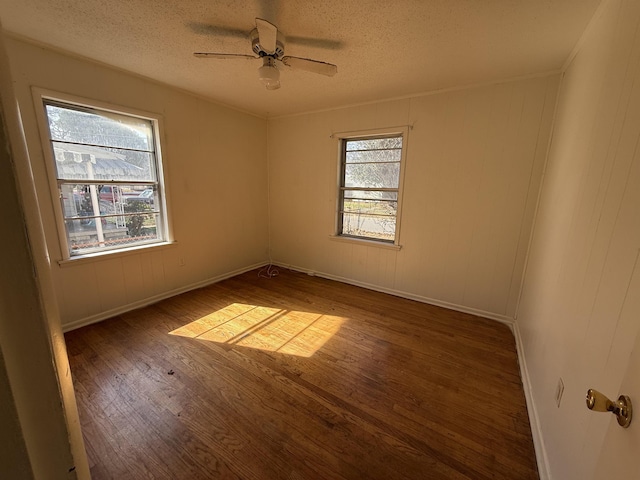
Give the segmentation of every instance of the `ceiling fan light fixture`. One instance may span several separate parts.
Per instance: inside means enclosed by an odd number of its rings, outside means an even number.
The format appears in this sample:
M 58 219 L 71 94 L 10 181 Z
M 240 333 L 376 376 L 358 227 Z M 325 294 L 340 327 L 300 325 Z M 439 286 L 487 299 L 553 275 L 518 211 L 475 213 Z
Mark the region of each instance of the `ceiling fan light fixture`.
M 274 90 L 280 88 L 280 84 L 279 79 L 280 73 L 275 64 L 274 59 L 265 56 L 263 65 L 258 69 L 259 79 L 268 90 Z

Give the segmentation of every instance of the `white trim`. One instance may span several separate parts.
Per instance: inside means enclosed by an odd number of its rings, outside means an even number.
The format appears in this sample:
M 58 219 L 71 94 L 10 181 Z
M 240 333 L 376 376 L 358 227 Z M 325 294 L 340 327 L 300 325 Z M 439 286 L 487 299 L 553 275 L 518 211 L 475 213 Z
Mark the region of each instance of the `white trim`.
M 174 242 L 172 224 L 168 209 L 167 191 L 168 191 L 163 165 L 167 160 L 163 158 L 162 150 L 165 139 L 163 129 L 165 120 L 161 114 L 106 102 L 66 93 L 54 91 L 32 85 L 31 91 L 40 137 L 40 141 L 48 179 L 50 197 L 54 212 L 61 262 L 69 261 L 74 258 L 70 250 L 61 202 L 58 200 L 59 190 L 56 163 L 51 146 L 52 141 L 49 129 L 47 112 L 44 102 L 48 100 L 67 104 L 71 107 L 85 107 L 89 109 L 142 119 L 150 122 L 152 126 L 154 146 L 153 161 L 156 177 L 155 181 L 160 191 L 160 224 L 156 227 L 162 231 L 162 240 L 140 245 L 145 246 L 166 244 Z M 95 255 L 102 255 L 123 250 L 119 248 L 110 248 L 103 251 L 96 251 Z M 94 252 L 78 255 L 81 256 L 91 256 Z
M 45 99 L 58 102 L 71 104 L 73 106 L 85 107 L 89 109 L 106 111 L 124 116 L 131 116 L 154 122 L 163 117 L 161 113 L 149 111 L 101 100 L 49 89 L 35 86 L 31 87 L 34 104 L 39 105 Z M 43 116 L 45 130 L 44 134 L 49 142 L 48 131 L 47 116 L 43 107 L 44 117 Z
M 497 321 L 507 325 L 513 332 L 514 319 L 508 316 L 443 301 L 399 290 L 389 288 L 323 272 L 314 271 L 307 268 L 276 262 L 273 264 L 279 267 L 308 274 L 312 276 L 316 276 L 364 288 L 371 290 L 389 294 L 402 298 L 413 300 L 432 305 Z
M 131 303 L 87 317 L 63 324 L 62 327 L 63 333 L 104 320 L 136 309 L 141 308 L 168 298 L 216 283 L 221 281 L 268 265 L 268 261 L 263 261 L 255 264 L 222 274 L 188 285 L 172 290 L 168 291 Z
M 396 134 L 404 135 L 408 133 L 408 130 L 413 129 L 413 124 L 405 124 L 407 125 L 393 126 L 384 128 L 380 128 L 361 130 L 341 132 L 333 132 L 329 138 L 341 140 L 344 139 L 359 138 L 383 136 L 390 136 Z
M 402 139 L 401 156 L 399 164 L 399 174 L 397 190 L 397 209 L 395 217 L 395 224 L 394 239 L 392 245 L 399 249 L 401 248 L 400 241 L 402 218 L 402 208 L 403 200 L 405 167 L 408 157 L 407 153 L 409 141 L 409 132 L 413 127 L 410 125 L 394 126 L 345 132 L 338 132 L 332 133 L 331 138 L 338 138 L 338 182 L 336 186 L 336 211 L 334 229 L 335 234 L 334 237 L 342 237 L 339 231 L 341 223 L 340 215 L 340 206 L 343 193 L 341 189 L 343 184 L 345 173 L 343 169 L 343 161 L 347 161 L 343 156 L 344 152 L 343 141 L 378 137 L 382 138 L 399 135 Z M 371 240 L 377 245 L 384 242 L 376 242 L 376 239 L 372 237 L 362 237 L 366 240 Z M 354 237 L 344 236 L 348 238 Z
M 430 96 L 453 92 L 483 88 L 492 86 L 518 82 L 533 79 L 553 76 L 562 73 L 562 69 L 559 69 L 537 73 L 524 75 L 489 81 L 432 90 L 381 99 L 355 103 L 302 112 L 285 114 L 266 117 L 269 121 L 299 116 L 337 111 L 363 106 L 372 105 L 389 102 Z
M 360 245 L 362 246 L 375 247 L 394 250 L 398 251 L 403 247 L 398 244 L 380 241 L 374 239 L 355 237 L 343 235 L 329 235 L 330 240 Z
M 551 480 L 549 463 L 542 430 L 533 395 L 533 390 L 527 366 L 524 348 L 518 324 L 514 322 L 512 328 L 515 339 L 520 371 L 526 403 L 533 441 L 540 480 Z
M 140 251 L 166 249 L 177 245 L 177 242 L 161 242 L 163 243 L 144 244 L 120 249 L 82 255 L 74 256 L 67 259 L 58 260 L 57 263 L 60 267 L 65 268 L 82 264 L 91 263 L 110 260 L 126 256 L 143 253 L 145 253 Z

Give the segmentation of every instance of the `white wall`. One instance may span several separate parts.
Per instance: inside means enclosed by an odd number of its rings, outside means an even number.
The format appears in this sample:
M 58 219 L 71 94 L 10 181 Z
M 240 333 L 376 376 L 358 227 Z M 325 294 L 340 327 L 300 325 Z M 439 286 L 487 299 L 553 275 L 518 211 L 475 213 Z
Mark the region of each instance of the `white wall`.
M 548 141 L 557 93 L 558 76 L 526 80 L 310 114 L 273 119 L 269 121 L 270 243 L 274 262 L 353 282 L 503 319 L 509 319 L 514 315 Z M 411 123 L 414 127 L 409 133 L 401 224 L 400 251 L 340 242 L 329 238 L 335 231 L 338 160 L 338 140 L 330 138 L 331 133 L 398 126 Z
M 267 257 L 267 247 L 266 120 L 236 111 L 136 76 L 9 38 L 6 42 L 24 125 L 52 265 L 52 274 L 63 324 L 67 328 L 108 316 L 146 301 L 264 262 Z M 164 118 L 163 156 L 170 211 L 176 245 L 162 249 L 151 249 L 139 254 L 112 257 L 93 262 L 61 267 L 55 262 L 62 258 L 50 197 L 41 142 L 38 133 L 31 91 L 32 86 L 39 87 L 159 114 Z
M 640 3 L 635 0 L 606 0 L 587 33 L 563 80 L 549 161 L 545 176 L 517 322 L 520 331 L 535 404 L 552 479 L 612 478 L 605 473 L 596 478 L 594 474 L 608 426 L 615 421 L 613 415 L 596 414 L 586 409 L 584 399 L 587 389 L 595 388 L 617 399 L 621 384 L 640 325 L 640 267 L 638 258 L 640 245 L 640 71 Z M 564 395 L 560 408 L 555 407 L 554 393 L 559 376 L 564 379 Z

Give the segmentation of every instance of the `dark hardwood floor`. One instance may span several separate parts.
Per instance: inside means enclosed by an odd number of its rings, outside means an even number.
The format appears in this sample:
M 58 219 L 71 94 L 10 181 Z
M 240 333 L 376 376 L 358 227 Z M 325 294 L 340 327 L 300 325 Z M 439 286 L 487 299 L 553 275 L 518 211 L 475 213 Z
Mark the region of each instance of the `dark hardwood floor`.
M 535 459 L 513 336 L 504 324 L 282 269 L 276 278 L 260 278 L 255 271 L 65 334 L 93 479 L 332 479 L 538 479 Z

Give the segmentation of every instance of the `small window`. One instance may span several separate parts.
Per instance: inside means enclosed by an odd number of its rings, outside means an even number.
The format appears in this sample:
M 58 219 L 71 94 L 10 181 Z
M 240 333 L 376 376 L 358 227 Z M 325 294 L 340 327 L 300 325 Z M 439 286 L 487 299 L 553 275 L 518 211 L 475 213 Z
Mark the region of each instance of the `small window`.
M 368 137 L 343 138 L 341 142 L 341 169 L 339 195 L 338 236 L 359 238 L 397 244 L 398 238 L 399 209 L 404 135 L 400 133 L 391 135 Z
M 60 236 L 68 254 L 67 258 L 81 255 L 115 251 L 130 247 L 166 242 L 167 232 L 161 164 L 158 146 L 157 119 L 149 118 L 83 105 L 79 105 L 48 98 L 42 98 L 46 118 L 50 158 L 48 168 L 53 179 Z

